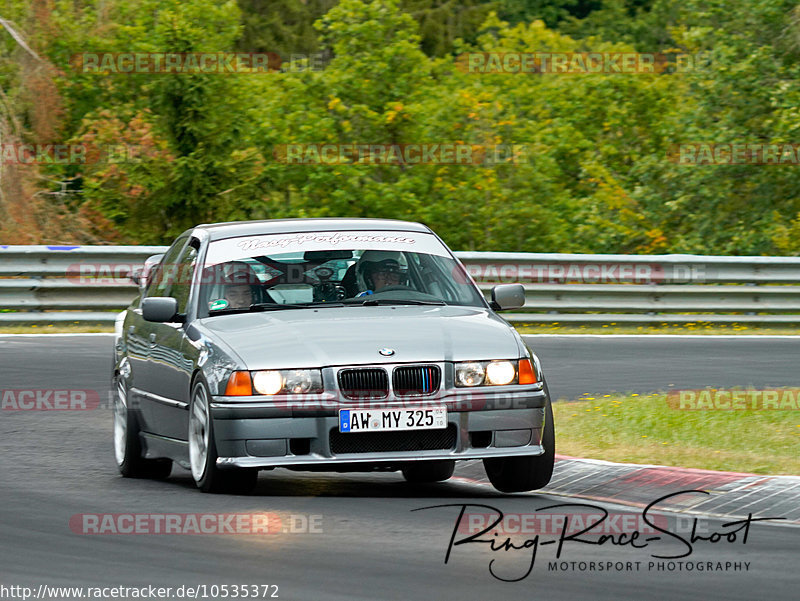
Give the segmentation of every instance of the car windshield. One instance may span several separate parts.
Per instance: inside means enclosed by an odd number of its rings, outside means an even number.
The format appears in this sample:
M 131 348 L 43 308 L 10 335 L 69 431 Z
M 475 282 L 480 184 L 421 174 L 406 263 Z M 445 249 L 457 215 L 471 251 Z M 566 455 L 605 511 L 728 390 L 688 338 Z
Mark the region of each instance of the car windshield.
M 272 310 L 286 308 L 389 304 L 486 306 L 483 297 L 463 268 L 434 235 L 416 232 L 315 232 L 299 234 L 279 234 L 225 239 L 212 242 L 209 246 L 200 282 L 199 313 L 203 316 L 250 310 Z

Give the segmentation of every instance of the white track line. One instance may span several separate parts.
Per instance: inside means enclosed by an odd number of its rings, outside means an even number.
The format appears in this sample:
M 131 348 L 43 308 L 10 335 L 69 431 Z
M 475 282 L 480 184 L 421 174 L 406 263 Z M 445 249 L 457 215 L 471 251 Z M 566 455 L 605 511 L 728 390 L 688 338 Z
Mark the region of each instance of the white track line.
M 114 336 L 114 332 L 100 332 L 98 333 L 39 333 L 9 334 L 4 334 L 0 333 L 0 338 L 23 337 L 75 337 L 98 336 Z
M 723 334 L 717 335 L 707 334 L 592 334 L 520 334 L 526 338 L 601 338 L 608 339 L 612 338 L 649 339 L 767 339 L 777 339 L 800 340 L 800 335 L 759 335 L 743 334 L 739 335 Z M 30 333 L 8 334 L 0 333 L 0 338 L 9 337 L 32 337 L 49 336 L 53 337 L 82 336 L 113 336 L 114 334 L 110 332 L 86 333 L 43 333 Z

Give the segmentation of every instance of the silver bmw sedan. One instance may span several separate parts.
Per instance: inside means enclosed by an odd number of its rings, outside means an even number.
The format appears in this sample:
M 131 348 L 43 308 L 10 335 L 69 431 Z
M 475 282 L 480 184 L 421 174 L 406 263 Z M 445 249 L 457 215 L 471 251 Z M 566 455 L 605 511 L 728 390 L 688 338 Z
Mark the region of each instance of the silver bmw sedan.
M 549 483 L 554 463 L 554 427 L 548 390 L 538 358 L 497 311 L 522 307 L 525 297 L 521 284 L 496 285 L 488 302 L 462 265 L 437 235 L 420 223 L 370 219 L 293 219 L 199 225 L 181 234 L 164 254 L 150 258 L 135 279 L 141 293 L 117 319 L 113 369 L 115 458 L 123 477 L 167 478 L 174 462 L 189 470 L 201 491 L 245 493 L 254 487 L 259 470 L 281 468 L 336 471 L 393 470 L 412 483 L 445 481 L 453 474 L 455 461 L 482 459 L 489 479 L 500 492 L 537 490 Z

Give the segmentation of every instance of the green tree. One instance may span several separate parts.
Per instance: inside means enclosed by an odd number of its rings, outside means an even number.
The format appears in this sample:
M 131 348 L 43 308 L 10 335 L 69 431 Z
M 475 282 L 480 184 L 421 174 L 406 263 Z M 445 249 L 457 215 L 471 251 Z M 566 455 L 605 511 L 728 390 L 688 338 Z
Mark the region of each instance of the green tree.
M 242 16 L 242 33 L 236 44 L 239 51 L 246 52 L 275 52 L 286 58 L 293 54 L 302 54 L 307 55 L 319 51 L 319 41 L 317 33 L 313 26 L 314 22 L 322 16 L 336 4 L 336 0 L 237 0 Z
M 101 107 L 84 115 L 77 140 L 109 139 L 109 134 L 119 126 L 116 136 L 140 151 L 134 162 L 114 166 L 100 165 L 86 169 L 84 185 L 85 202 L 114 220 L 128 238 L 144 242 L 163 240 L 198 222 L 232 219 L 247 214 L 243 207 L 253 199 L 251 185 L 259 164 L 258 152 L 249 145 L 250 124 L 245 120 L 243 111 L 251 100 L 246 79 L 256 76 L 248 74 L 166 74 L 100 77 L 110 78 L 108 97 L 116 100 L 113 118 Z M 240 32 L 238 11 L 234 1 L 196 0 L 190 4 L 176 0 L 162 1 L 142 0 L 136 10 L 120 0 L 121 10 L 132 10 L 128 24 L 115 30 L 116 37 L 108 46 L 142 52 L 211 53 L 230 51 Z

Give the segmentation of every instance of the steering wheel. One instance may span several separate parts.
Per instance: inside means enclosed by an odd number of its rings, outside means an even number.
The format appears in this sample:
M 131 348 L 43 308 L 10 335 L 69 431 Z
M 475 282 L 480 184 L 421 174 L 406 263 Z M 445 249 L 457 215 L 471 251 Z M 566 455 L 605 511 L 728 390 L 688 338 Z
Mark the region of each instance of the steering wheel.
M 377 295 L 384 292 L 397 291 L 412 291 L 417 292 L 417 290 L 411 287 L 404 285 L 399 284 L 387 286 L 375 292 Z
M 336 301 L 341 300 L 346 297 L 346 290 L 340 285 L 327 281 L 325 282 L 321 282 L 318 286 L 314 288 L 314 301 Z

